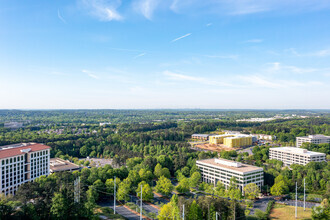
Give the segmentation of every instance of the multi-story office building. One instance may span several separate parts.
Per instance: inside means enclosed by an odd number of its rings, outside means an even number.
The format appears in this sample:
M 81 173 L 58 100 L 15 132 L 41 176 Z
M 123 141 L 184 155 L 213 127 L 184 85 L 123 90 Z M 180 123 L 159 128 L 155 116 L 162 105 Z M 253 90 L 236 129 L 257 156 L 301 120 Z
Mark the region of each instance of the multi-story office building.
M 221 134 L 223 135 L 218 135 L 210 136 L 209 139 L 209 144 L 222 144 L 226 146 L 231 148 L 236 147 L 240 147 L 253 145 L 252 144 L 254 136 L 241 134 Z
M 193 134 L 192 137 L 192 139 L 207 140 L 208 140 L 210 135 L 208 134 Z
M 305 149 L 293 147 L 278 147 L 276 148 L 270 148 L 269 151 L 269 158 L 279 160 L 283 162 L 284 166 L 289 166 L 293 164 L 305 165 L 312 161 L 317 162 L 327 161 L 326 160 L 326 154 L 322 153 L 309 151 Z
M 252 144 L 252 136 L 246 135 L 237 135 L 239 136 L 229 137 L 224 138 L 224 140 L 223 144 L 226 146 L 231 148 L 236 147 L 251 146 Z
M 31 181 L 38 177 L 42 175 L 49 175 L 50 147 L 42 144 L 32 143 L 23 143 L 21 144 L 17 144 L 2 146 L 0 148 L 0 189 L 0 193 L 9 194 L 14 194 L 20 185 L 26 182 Z
M 229 187 L 231 178 L 234 177 L 236 178 L 237 184 L 240 190 L 243 192 L 246 185 L 250 183 L 254 183 L 260 187 L 264 185 L 264 179 L 263 168 L 258 167 L 240 163 L 235 161 L 214 158 L 210 159 L 200 160 L 196 161 L 196 164 L 199 168 L 201 172 L 202 177 L 202 181 L 216 185 L 219 181 L 224 184 L 227 189 Z
M 303 143 L 307 142 L 310 143 L 317 144 L 326 143 L 330 143 L 330 136 L 320 135 L 322 134 L 319 134 L 315 135 L 311 135 L 300 137 L 296 137 L 296 145 L 297 147 L 301 147 Z
M 209 137 L 209 144 L 223 144 L 224 142 L 224 138 L 229 137 L 234 137 L 234 135 L 232 134 L 222 134 L 220 135 L 214 135 Z

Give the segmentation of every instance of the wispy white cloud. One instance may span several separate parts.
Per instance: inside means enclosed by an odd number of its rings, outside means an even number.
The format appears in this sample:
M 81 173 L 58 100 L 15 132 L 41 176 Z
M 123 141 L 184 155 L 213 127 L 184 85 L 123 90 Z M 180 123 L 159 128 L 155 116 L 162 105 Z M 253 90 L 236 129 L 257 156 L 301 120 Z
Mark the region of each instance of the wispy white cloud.
M 330 54 L 330 49 L 325 49 L 327 50 L 321 50 L 313 53 L 314 56 L 320 56 L 318 57 L 329 56 Z
M 132 87 L 129 89 L 131 93 L 137 94 L 141 94 L 141 93 L 143 94 L 148 92 L 148 89 L 144 87 L 140 86 L 136 86 Z
M 278 62 L 273 62 L 275 63 L 269 63 L 268 65 L 267 72 L 274 73 L 294 73 L 299 74 L 310 73 L 314 72 L 319 71 L 319 69 L 313 68 L 303 68 L 295 66 L 288 65 L 284 65 Z
M 228 59 L 237 59 L 238 57 L 238 55 L 203 55 L 206 56 L 204 57 L 213 58 Z
M 58 17 L 62 22 L 66 24 L 67 23 L 65 19 L 61 16 L 60 10 L 58 8 L 58 14 L 57 12 Z
M 86 11 L 91 15 L 97 18 L 102 21 L 122 20 L 123 18 L 119 13 L 117 10 L 120 5 L 121 5 L 121 1 L 119 0 L 112 0 L 108 1 L 104 0 L 78 0 L 79 2 Z
M 142 14 L 143 16 L 150 20 L 151 20 L 154 12 L 158 5 L 159 5 L 160 1 L 161 0 L 139 0 L 133 3 L 133 8 L 134 6 L 135 10 Z
M 138 58 L 146 55 L 146 53 L 143 53 L 139 54 L 132 59 L 137 59 Z
M 120 51 L 135 52 L 144 52 L 141 50 L 135 49 L 121 48 L 110 48 L 108 49 Z
M 244 43 L 259 43 L 263 42 L 263 39 L 252 39 L 244 41 Z
M 211 23 L 209 23 L 205 25 L 208 27 L 214 25 Z
M 239 76 L 238 78 L 243 81 L 247 83 L 251 86 L 251 85 L 255 86 L 260 87 L 275 89 L 287 88 L 298 87 L 303 87 L 310 86 L 323 85 L 323 83 L 318 81 L 307 81 L 301 82 L 294 80 L 279 80 L 271 78 L 267 78 L 263 76 L 253 75 L 249 75 L 247 76 Z
M 290 48 L 284 51 L 287 51 L 292 54 L 299 57 L 323 57 L 330 56 L 330 49 L 325 49 L 312 52 L 306 53 L 301 53 L 297 51 L 297 50 L 293 48 Z
M 238 0 L 234 1 L 224 0 L 202 0 L 204 1 L 196 0 L 173 0 L 170 9 L 177 13 L 194 13 L 196 14 L 201 12 L 205 13 L 206 12 L 214 14 L 227 15 L 236 16 L 252 14 L 259 13 L 279 11 L 283 13 L 313 11 L 328 9 L 330 8 L 330 2 L 327 0 L 319 0 L 316 5 L 315 0 L 266 0 Z
M 232 87 L 236 85 L 234 85 L 229 83 L 223 82 L 225 81 L 220 82 L 215 80 L 210 80 L 206 78 L 193 76 L 188 75 L 174 72 L 167 70 L 165 71 L 163 71 L 163 75 L 167 76 L 169 80 L 188 82 L 194 82 L 207 85 L 220 86 L 228 86 Z
M 90 71 L 86 70 L 82 70 L 83 73 L 85 73 L 90 77 L 96 79 L 100 79 L 99 76 L 96 75 Z
M 172 43 L 176 41 L 180 40 L 187 37 L 191 35 L 191 33 L 187 33 L 189 34 L 186 34 L 177 38 L 174 39 L 170 42 Z

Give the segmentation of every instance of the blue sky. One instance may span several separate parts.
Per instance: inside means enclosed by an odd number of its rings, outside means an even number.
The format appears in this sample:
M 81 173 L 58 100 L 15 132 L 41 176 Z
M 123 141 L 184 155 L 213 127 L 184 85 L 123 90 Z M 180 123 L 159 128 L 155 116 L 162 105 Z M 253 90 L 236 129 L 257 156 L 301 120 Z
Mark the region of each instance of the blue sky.
M 228 109 L 232 108 L 255 109 L 330 108 L 330 0 L 239 0 L 235 1 L 223 0 L 133 0 L 129 1 L 111 0 L 79 0 L 75 1 L 61 0 L 35 1 L 1 0 L 0 8 L 0 107 L 5 109 L 18 108 L 36 109 L 73 108 L 214 108 Z

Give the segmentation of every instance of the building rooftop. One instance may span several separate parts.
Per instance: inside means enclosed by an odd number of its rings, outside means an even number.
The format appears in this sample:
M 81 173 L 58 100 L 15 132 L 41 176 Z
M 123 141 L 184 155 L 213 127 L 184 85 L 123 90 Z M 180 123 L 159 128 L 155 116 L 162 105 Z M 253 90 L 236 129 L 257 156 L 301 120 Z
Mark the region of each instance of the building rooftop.
M 10 145 L 0 146 L 0 159 L 11 157 L 15 156 L 22 155 L 28 152 L 40 151 L 41 150 L 50 149 L 50 147 L 39 143 L 22 143 L 18 144 L 14 144 Z
M 278 147 L 276 148 L 271 148 L 269 149 L 283 152 L 296 154 L 308 156 L 320 155 L 324 155 L 326 154 L 317 152 L 309 151 L 306 149 L 294 147 Z
M 50 168 L 51 172 L 68 171 L 80 169 L 81 168 L 77 165 L 68 161 L 58 158 L 51 158 L 50 161 Z
M 330 136 L 326 136 L 322 134 L 315 134 L 317 135 L 312 135 L 297 137 L 300 138 L 312 138 L 310 139 L 318 138 L 322 138 L 320 139 L 326 138 L 330 138 Z
M 262 171 L 263 169 L 263 168 L 241 163 L 235 161 L 219 158 L 211 158 L 213 159 L 209 159 L 199 160 L 195 162 L 200 163 L 213 166 L 213 167 L 217 167 L 222 168 L 233 171 L 233 172 L 244 173 L 248 173 L 254 171 Z
M 210 135 L 213 137 L 227 137 L 235 135 L 233 134 L 223 134 L 219 135 Z
M 207 134 L 192 134 L 192 136 L 194 136 L 207 137 L 211 135 Z

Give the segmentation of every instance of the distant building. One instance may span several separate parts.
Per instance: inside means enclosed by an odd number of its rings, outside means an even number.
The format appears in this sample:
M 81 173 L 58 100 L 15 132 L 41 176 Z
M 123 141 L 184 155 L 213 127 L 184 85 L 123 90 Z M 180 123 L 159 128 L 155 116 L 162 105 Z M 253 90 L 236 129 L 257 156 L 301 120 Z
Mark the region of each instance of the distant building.
M 296 137 L 296 147 L 301 147 L 303 143 L 307 142 L 310 143 L 317 144 L 326 143 L 330 143 L 330 136 L 320 135 L 322 134 L 318 134 L 316 135 L 311 135 L 300 137 Z
M 264 179 L 263 168 L 253 166 L 230 160 L 213 158 L 214 159 L 208 159 L 200 160 L 196 161 L 196 164 L 199 168 L 201 172 L 202 177 L 202 181 L 216 185 L 219 181 L 224 184 L 225 187 L 228 188 L 230 184 L 230 179 L 235 176 L 237 183 L 240 190 L 243 192 L 246 185 L 250 183 L 254 183 L 261 188 L 264 184 Z
M 237 135 L 239 136 L 229 137 L 224 138 L 224 140 L 223 144 L 228 147 L 233 148 L 238 147 L 251 146 L 252 144 L 252 136 L 246 135 Z
M 208 134 L 193 134 L 192 137 L 192 139 L 207 140 L 208 140 L 210 135 Z
M 219 135 L 214 135 L 209 137 L 209 144 L 223 144 L 224 142 L 224 138 L 229 137 L 234 137 L 234 134 L 223 134 Z
M 273 140 L 273 139 L 272 135 L 260 134 L 252 134 L 255 136 L 259 139 L 262 140 L 268 140 L 269 141 Z
M 112 123 L 110 122 L 103 122 L 99 123 L 100 126 L 109 125 Z
M 293 147 L 278 147 L 276 148 L 270 148 L 269 151 L 269 158 L 279 160 L 283 162 L 284 166 L 289 166 L 293 164 L 305 165 L 312 161 L 317 162 L 327 161 L 326 160 L 326 154 L 317 152 L 309 151 L 305 149 Z
M 7 122 L 9 123 L 4 123 L 4 128 L 17 129 L 21 128 L 23 127 L 23 123 L 21 122 Z
M 68 161 L 58 158 L 51 158 L 50 161 L 50 173 L 58 172 L 63 171 L 69 171 L 80 170 L 80 166 L 77 165 Z
M 239 147 L 248 146 L 252 145 L 252 137 L 251 135 L 237 134 L 221 134 L 223 135 L 218 135 L 210 136 L 209 139 L 209 144 L 222 144 L 226 146 L 231 148 L 235 147 Z
M 254 143 L 258 141 L 258 139 L 255 135 L 251 135 L 252 141 L 252 143 Z
M 31 181 L 43 175 L 49 175 L 49 167 L 50 147 L 42 144 L 32 143 L 20 143 L 22 144 L 17 144 L 2 146 L 0 148 L 0 188 L 0 192 L 6 195 L 10 194 L 14 194 L 20 185 L 26 182 Z

